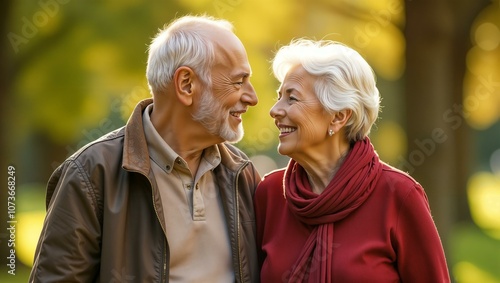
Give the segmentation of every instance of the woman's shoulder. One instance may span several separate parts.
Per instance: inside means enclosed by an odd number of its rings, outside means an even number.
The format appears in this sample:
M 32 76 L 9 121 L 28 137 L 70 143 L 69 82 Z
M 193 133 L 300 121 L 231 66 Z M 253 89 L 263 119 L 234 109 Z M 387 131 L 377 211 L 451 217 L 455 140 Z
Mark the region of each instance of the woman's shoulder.
M 406 183 L 410 185 L 416 185 L 420 186 L 420 184 L 407 172 L 401 170 L 384 162 L 381 163 L 383 164 L 382 171 L 383 177 L 402 183 Z
M 398 169 L 383 162 L 382 174 L 377 183 L 374 195 L 376 195 L 376 199 L 383 200 L 382 202 L 387 206 L 391 203 L 399 208 L 406 207 L 412 207 L 416 206 L 428 208 L 428 199 L 424 188 L 408 173 Z
M 281 196 L 283 193 L 283 180 L 284 176 L 285 168 L 281 168 L 269 172 L 264 175 L 256 190 L 256 196 L 262 196 L 267 198 L 271 195 L 278 194 Z
M 281 168 L 274 170 L 267 173 L 263 176 L 261 183 L 272 183 L 277 181 L 278 180 L 282 180 L 284 175 L 285 169 L 287 168 Z
M 386 163 L 383 163 L 382 174 L 378 184 L 390 189 L 390 192 L 400 195 L 405 196 L 412 191 L 415 192 L 415 191 L 421 194 L 424 193 L 424 190 L 420 183 L 413 178 L 410 174 L 394 167 Z

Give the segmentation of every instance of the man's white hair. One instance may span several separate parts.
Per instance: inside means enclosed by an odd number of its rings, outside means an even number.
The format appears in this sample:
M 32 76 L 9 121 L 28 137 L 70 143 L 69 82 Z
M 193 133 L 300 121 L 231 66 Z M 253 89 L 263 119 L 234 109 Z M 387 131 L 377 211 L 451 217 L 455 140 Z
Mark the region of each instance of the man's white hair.
M 233 32 L 233 25 L 228 21 L 202 15 L 204 16 L 185 16 L 175 20 L 163 28 L 155 37 L 149 47 L 146 75 L 150 89 L 153 95 L 164 93 L 165 90 L 172 80 L 175 72 L 180 66 L 186 66 L 192 68 L 206 85 L 211 85 L 211 74 L 210 70 L 213 65 L 215 59 L 214 46 L 205 31 L 210 27 L 221 28 Z

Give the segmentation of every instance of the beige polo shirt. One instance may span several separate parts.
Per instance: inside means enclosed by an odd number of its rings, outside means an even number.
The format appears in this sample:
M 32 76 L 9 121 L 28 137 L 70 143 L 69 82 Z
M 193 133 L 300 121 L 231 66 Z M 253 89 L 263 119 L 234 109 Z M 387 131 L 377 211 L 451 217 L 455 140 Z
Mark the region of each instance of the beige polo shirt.
M 198 170 L 194 176 L 183 159 L 163 140 L 154 127 L 150 119 L 150 114 L 153 108 L 153 103 L 144 110 L 143 123 L 152 169 L 160 194 L 165 218 L 167 239 L 170 251 L 170 273 L 169 282 L 234 282 L 234 274 L 231 259 L 231 252 L 227 228 L 219 191 L 212 170 L 220 164 L 220 155 L 217 147 L 213 146 L 204 150 Z

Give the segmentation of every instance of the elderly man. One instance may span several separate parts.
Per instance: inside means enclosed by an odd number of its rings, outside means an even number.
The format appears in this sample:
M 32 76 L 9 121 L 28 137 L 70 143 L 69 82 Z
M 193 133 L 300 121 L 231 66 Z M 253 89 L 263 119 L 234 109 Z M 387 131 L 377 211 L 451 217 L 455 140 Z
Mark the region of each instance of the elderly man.
M 142 101 L 137 105 L 126 125 L 85 146 L 65 161 L 51 176 L 47 190 L 47 214 L 36 252 L 34 265 L 31 274 L 30 282 L 258 282 L 259 273 L 255 245 L 255 223 L 252 198 L 260 176 L 245 154 L 229 143 L 237 142 L 243 137 L 242 116 L 249 107 L 257 104 L 258 100 L 250 79 L 251 70 L 245 49 L 233 32 L 229 22 L 204 16 L 187 16 L 175 20 L 155 37 L 149 49 L 147 76 L 153 98 Z

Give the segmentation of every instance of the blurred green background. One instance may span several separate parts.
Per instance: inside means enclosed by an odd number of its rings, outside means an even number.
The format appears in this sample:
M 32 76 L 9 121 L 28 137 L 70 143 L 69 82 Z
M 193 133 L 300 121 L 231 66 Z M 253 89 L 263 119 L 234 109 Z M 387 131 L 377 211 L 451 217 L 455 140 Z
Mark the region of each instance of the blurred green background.
M 376 71 L 383 107 L 380 117 L 371 134 L 371 139 L 383 160 L 410 173 L 425 187 L 433 214 L 444 244 L 453 281 L 463 283 L 500 283 L 500 1 L 474 0 L 314 0 L 310 1 L 288 0 L 191 0 L 159 1 L 155 0 L 89 1 L 61 0 L 20 1 L 4 0 L 1 4 L 0 110 L 2 133 L 0 141 L 0 152 L 3 183 L 0 194 L 0 282 L 27 282 L 34 251 L 45 212 L 45 185 L 52 171 L 78 148 L 104 134 L 123 125 L 137 102 L 149 96 L 145 76 L 147 46 L 160 27 L 178 16 L 205 13 L 234 22 L 237 34 L 246 46 L 253 73 L 252 81 L 261 102 L 244 116 L 245 138 L 238 144 L 255 162 L 262 173 L 286 165 L 287 158 L 277 155 L 277 132 L 268 113 L 274 101 L 279 83 L 272 77 L 270 62 L 276 50 L 294 38 L 303 37 L 341 41 L 360 52 Z M 11 236 L 8 220 L 8 166 L 15 168 L 15 234 Z M 14 275 L 8 274 L 9 239 L 14 236 L 15 240 L 16 263 Z

